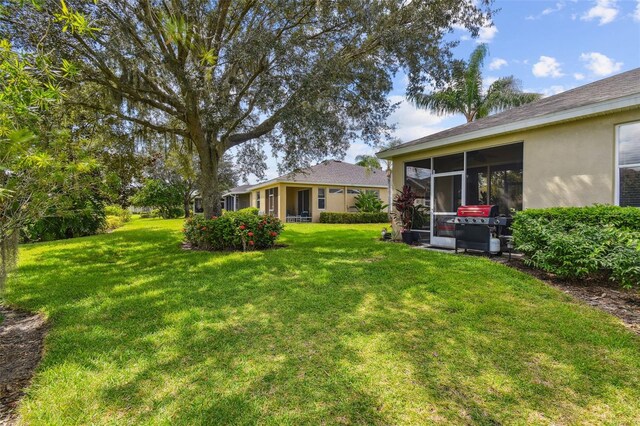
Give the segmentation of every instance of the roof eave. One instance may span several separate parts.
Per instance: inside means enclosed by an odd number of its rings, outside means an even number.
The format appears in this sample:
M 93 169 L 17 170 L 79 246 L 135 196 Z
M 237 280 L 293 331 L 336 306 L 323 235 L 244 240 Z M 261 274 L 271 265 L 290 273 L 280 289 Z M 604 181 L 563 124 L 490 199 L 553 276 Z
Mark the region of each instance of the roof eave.
M 262 188 L 279 184 L 311 185 L 326 186 L 328 187 L 333 186 L 347 186 L 369 188 L 384 188 L 388 187 L 384 184 L 377 185 L 377 184 L 350 183 L 327 183 L 307 181 L 277 180 L 254 185 L 251 189 L 251 191 Z
M 554 113 L 488 128 L 416 144 L 375 153 L 377 157 L 383 159 L 389 159 L 398 156 L 428 149 L 486 138 L 560 123 L 602 114 L 614 112 L 640 106 L 640 92 L 631 95 Z

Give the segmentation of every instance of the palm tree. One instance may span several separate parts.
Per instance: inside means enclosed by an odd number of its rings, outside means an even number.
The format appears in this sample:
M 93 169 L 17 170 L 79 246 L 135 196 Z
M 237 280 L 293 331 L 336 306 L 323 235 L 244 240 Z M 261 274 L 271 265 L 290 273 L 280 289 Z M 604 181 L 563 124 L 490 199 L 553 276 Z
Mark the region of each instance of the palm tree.
M 375 155 L 359 155 L 355 157 L 355 164 L 359 166 L 364 167 L 368 170 L 379 169 L 381 168 L 380 163 L 378 159 Z
M 481 69 L 487 53 L 487 48 L 486 44 L 480 44 L 472 53 L 468 62 L 461 60 L 454 61 L 446 87 L 442 90 L 429 93 L 419 93 L 408 96 L 409 100 L 418 107 L 433 111 L 439 115 L 463 113 L 468 123 L 493 113 L 516 107 L 540 99 L 542 94 L 522 92 L 519 81 L 512 76 L 500 78 L 491 84 L 485 92 L 483 88 L 483 82 Z

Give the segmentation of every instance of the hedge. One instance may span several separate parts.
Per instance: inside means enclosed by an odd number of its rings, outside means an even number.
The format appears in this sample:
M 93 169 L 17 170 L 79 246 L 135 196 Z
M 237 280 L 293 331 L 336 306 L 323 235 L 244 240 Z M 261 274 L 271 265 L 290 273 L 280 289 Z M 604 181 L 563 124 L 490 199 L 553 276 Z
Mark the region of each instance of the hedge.
M 640 287 L 640 210 L 630 207 L 600 206 L 569 208 L 532 209 L 516 213 L 512 227 L 516 249 L 525 254 L 525 263 L 564 278 L 583 279 L 603 274 L 625 287 Z
M 362 223 L 389 223 L 389 217 L 386 212 L 379 212 L 375 213 L 371 212 L 320 212 L 320 223 L 341 223 L 345 224 Z
M 608 205 L 599 205 L 595 205 L 586 207 L 563 207 L 539 209 L 528 209 L 517 213 L 515 217 L 516 222 L 521 218 L 525 217 L 535 219 L 540 219 L 547 222 L 553 222 L 561 226 L 565 229 L 570 230 L 577 224 L 602 226 L 609 225 L 619 229 L 626 229 L 640 231 L 640 209 L 635 207 L 623 207 Z

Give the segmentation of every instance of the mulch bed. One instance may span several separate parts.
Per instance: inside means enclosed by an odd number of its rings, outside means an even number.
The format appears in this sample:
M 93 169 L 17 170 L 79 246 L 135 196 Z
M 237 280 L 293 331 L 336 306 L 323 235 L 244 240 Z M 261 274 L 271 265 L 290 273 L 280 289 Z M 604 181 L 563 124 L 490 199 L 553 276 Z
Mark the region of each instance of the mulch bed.
M 0 324 L 0 426 L 11 425 L 17 421 L 15 410 L 20 399 L 24 393 L 24 388 L 29 384 L 35 370 L 42 356 L 44 340 L 47 330 L 47 325 L 42 315 L 14 309 L 0 305 L 0 314 L 4 318 Z
M 194 246 L 188 242 L 182 242 L 180 247 L 184 250 L 197 251 L 220 252 L 241 252 L 241 250 L 230 250 L 232 249 L 224 250 L 212 250 Z M 268 248 L 258 249 L 253 249 L 248 251 L 263 251 L 279 249 L 288 247 L 288 244 L 274 244 L 274 246 Z
M 494 257 L 493 260 L 514 268 L 531 275 L 592 306 L 607 312 L 621 319 L 625 326 L 635 333 L 640 335 L 640 293 L 636 290 L 624 290 L 605 277 L 582 280 L 568 280 L 560 278 L 555 275 L 525 265 L 522 259 L 513 259 L 509 261 L 502 257 Z

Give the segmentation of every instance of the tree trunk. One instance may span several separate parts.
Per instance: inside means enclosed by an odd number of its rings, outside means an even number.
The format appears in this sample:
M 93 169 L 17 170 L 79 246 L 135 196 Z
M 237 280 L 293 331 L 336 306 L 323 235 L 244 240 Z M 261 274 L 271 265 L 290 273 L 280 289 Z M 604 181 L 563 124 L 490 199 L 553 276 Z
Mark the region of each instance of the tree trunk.
M 202 199 L 203 212 L 205 217 L 209 218 L 213 216 L 219 216 L 221 213 L 221 207 L 220 203 L 221 195 L 219 180 L 219 163 L 222 156 L 217 153 L 213 144 L 206 140 L 203 140 L 196 144 L 198 149 L 200 161 L 200 187 Z
M 221 214 L 221 207 L 220 203 L 221 195 L 219 179 L 219 164 L 224 152 L 218 152 L 217 145 L 210 132 L 205 132 L 202 126 L 198 112 L 195 110 L 190 110 L 187 114 L 187 124 L 190 137 L 197 149 L 200 162 L 200 190 L 202 198 L 203 213 L 206 218 L 210 218 Z
M 203 211 L 205 217 L 209 218 L 213 216 L 219 216 L 221 213 L 221 194 L 218 177 L 219 162 L 218 158 L 212 158 L 208 161 L 203 161 L 202 155 L 200 161 L 201 177 L 201 181 L 200 185 L 202 197 Z
M 190 197 L 187 192 L 184 197 L 183 200 L 183 205 L 184 209 L 185 219 L 190 217 L 191 216 L 190 201 Z

